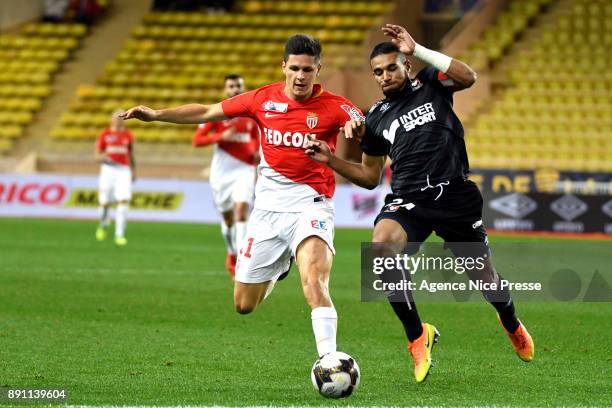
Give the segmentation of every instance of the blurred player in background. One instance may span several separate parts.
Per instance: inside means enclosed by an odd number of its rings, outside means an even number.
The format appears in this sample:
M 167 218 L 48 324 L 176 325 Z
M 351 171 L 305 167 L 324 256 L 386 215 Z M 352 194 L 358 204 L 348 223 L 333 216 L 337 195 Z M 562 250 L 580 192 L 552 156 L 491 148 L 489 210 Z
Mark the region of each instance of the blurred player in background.
M 309 36 L 297 34 L 286 41 L 282 67 L 286 82 L 271 84 L 212 105 L 190 104 L 171 109 L 155 110 L 142 106 L 129 109 L 123 117 L 149 121 L 156 120 L 177 123 L 200 123 L 238 117 L 250 117 L 255 119 L 263 133 L 261 144 L 262 154 L 257 182 L 254 209 L 248 221 L 247 238 L 239 251 L 234 288 L 234 303 L 237 312 L 243 314 L 251 313 L 269 294 L 277 280 L 284 278 L 289 271 L 292 257 L 296 259 L 304 294 L 311 309 L 312 324 L 319 356 L 336 351 L 337 314 L 329 293 L 329 279 L 333 260 L 334 208 L 331 200 L 335 190 L 334 174 L 330 168 L 313 161 L 304 152 L 312 139 L 325 140 L 334 151 L 339 130 L 350 118 L 363 120 L 363 114 L 347 99 L 325 91 L 315 81 L 321 68 L 320 61 L 321 47 L 319 41 Z
M 482 290 L 483 295 L 496 309 L 499 319 L 519 357 L 525 361 L 532 361 L 534 354 L 533 341 L 523 324 L 517 318 L 510 292 L 500 286 L 501 279 L 492 264 L 486 231 L 482 222 L 482 197 L 476 185 L 467 178 L 469 168 L 462 126 L 452 108 L 452 93 L 472 86 L 476 79 L 476 73 L 465 63 L 417 44 L 403 27 L 387 24 L 382 31 L 393 40 L 379 44 L 372 51 L 370 61 L 374 77 L 386 97 L 370 109 L 365 121 L 354 121 L 346 126 L 345 135 L 360 138 L 363 151 L 362 163 L 351 163 L 335 157 L 330 149 L 322 142 L 317 141 L 308 152 L 317 161 L 325 163 L 344 177 L 363 187 L 374 188 L 377 184 L 387 156 L 392 160 L 392 193 L 386 197 L 385 204 L 375 221 L 373 242 L 403 247 L 413 254 L 433 231 L 444 240 L 447 247 L 458 257 L 484 258 L 483 268 L 466 270 L 470 279 L 496 284 L 498 288 Z M 431 352 L 438 336 L 437 328 L 421 321 L 410 291 L 387 292 L 394 311 L 404 327 L 409 342 L 408 347 L 414 362 L 414 373 L 417 383 L 425 380 L 431 366 Z M 430 65 L 418 73 L 413 80 L 409 76 L 411 65 L 406 55 L 412 55 Z
M 256 175 L 255 166 L 259 160 L 259 129 L 256 122 L 248 118 L 236 118 L 217 122 L 209 122 L 205 124 L 200 124 L 193 139 L 193 147 L 200 147 L 215 143 L 214 151 L 210 169 L 210 184 L 212 189 L 214 202 L 223 219 L 221 226 L 221 232 L 227 248 L 226 267 L 231 276 L 235 276 L 236 254 L 236 249 L 245 237 L 249 211 L 253 198 Z M 245 92 L 244 79 L 238 75 L 231 74 L 226 76 L 224 80 L 224 94 L 230 98 Z
M 124 110 L 115 110 L 112 115 L 110 127 L 103 130 L 97 138 L 95 158 L 101 165 L 99 184 L 99 208 L 100 222 L 96 232 L 96 239 L 101 242 L 106 238 L 109 221 L 110 205 L 116 202 L 115 237 L 115 243 L 120 246 L 126 245 L 125 231 L 127 222 L 127 213 L 131 196 L 131 189 L 132 183 L 135 179 L 135 164 L 133 152 L 134 139 L 131 133 L 124 126 L 122 115 Z

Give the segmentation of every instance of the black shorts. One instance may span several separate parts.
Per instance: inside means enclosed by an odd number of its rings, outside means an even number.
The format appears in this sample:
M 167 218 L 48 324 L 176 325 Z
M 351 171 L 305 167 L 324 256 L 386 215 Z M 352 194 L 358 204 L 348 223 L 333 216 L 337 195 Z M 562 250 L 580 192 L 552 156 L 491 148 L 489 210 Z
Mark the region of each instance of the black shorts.
M 375 224 L 384 219 L 390 219 L 399 223 L 407 233 L 409 243 L 414 243 L 413 250 L 406 249 L 410 252 L 416 252 L 423 241 L 433 232 L 444 240 L 448 248 L 452 250 L 457 256 L 472 256 L 488 253 L 488 243 L 486 231 L 482 222 L 482 213 L 483 201 L 482 196 L 476 184 L 470 180 L 462 178 L 449 180 L 447 185 L 437 186 L 403 196 L 399 196 L 392 194 L 386 196 L 384 205 L 376 219 Z M 461 243 L 481 243 L 481 245 L 466 245 Z

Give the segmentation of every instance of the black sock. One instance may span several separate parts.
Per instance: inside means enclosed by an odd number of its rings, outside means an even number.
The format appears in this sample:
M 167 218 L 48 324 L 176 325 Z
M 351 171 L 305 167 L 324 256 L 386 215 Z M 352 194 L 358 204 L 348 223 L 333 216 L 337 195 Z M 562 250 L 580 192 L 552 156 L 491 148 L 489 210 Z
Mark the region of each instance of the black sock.
M 513 301 L 510 292 L 506 286 L 503 290 L 499 285 L 497 290 L 481 290 L 484 297 L 497 311 L 501 322 L 503 326 L 508 332 L 513 333 L 517 330 L 520 324 L 516 316 Z M 492 282 L 497 282 L 498 286 L 502 278 L 500 275 L 495 272 L 497 275 L 497 279 Z
M 419 338 L 423 332 L 420 318 L 417 311 L 416 306 L 413 302 L 408 303 L 404 301 L 400 302 L 389 299 L 391 305 L 396 315 L 403 325 L 405 331 L 409 341 L 413 341 Z
M 517 330 L 520 324 L 516 316 L 515 312 L 515 308 L 512 300 L 510 298 L 509 302 L 504 303 L 500 302 L 493 302 L 491 303 L 498 313 L 502 324 L 508 332 L 513 333 Z

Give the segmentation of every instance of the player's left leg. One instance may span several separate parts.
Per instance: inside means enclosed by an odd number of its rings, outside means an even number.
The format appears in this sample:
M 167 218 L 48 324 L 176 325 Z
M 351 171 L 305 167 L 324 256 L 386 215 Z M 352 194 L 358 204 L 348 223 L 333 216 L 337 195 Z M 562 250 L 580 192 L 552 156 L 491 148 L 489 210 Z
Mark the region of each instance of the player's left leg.
M 524 326 L 516 316 L 515 307 L 512 297 L 506 286 L 502 288 L 501 283 L 502 278 L 493 265 L 491 253 L 488 244 L 488 238 L 482 220 L 482 209 L 483 201 L 479 190 L 473 182 L 467 180 L 450 186 L 443 196 L 446 215 L 435 229 L 437 233 L 456 256 L 466 258 L 484 258 L 484 267 L 467 269 L 466 272 L 471 280 L 486 283 L 494 283 L 496 289 L 483 290 L 482 293 L 485 299 L 496 309 L 500 322 L 507 333 L 515 350 L 521 359 L 525 361 L 532 361 L 534 353 L 534 346 L 531 337 Z
M 329 281 L 333 259 L 335 252 L 333 244 L 334 228 L 334 211 L 333 204 L 324 200 L 315 202 L 300 214 L 293 227 L 286 232 L 287 239 L 291 244 L 291 252 L 295 259 L 300 275 L 303 292 L 307 302 L 311 308 L 311 319 L 318 355 L 322 356 L 336 350 L 337 313 L 334 307 L 329 291 Z
M 317 236 L 310 236 L 302 241 L 297 248 L 296 261 L 299 271 L 303 290 L 306 300 L 311 308 L 312 325 L 316 343 L 318 355 L 322 356 L 328 353 L 336 351 L 337 313 L 332 302 L 329 291 L 329 280 L 333 259 L 333 254 L 327 243 Z
M 119 246 L 124 246 L 128 243 L 125 237 L 125 232 L 127 225 L 127 214 L 132 193 L 131 188 L 132 178 L 132 174 L 129 167 L 116 168 L 117 176 L 115 186 L 115 197 L 117 201 L 115 225 L 115 244 Z
M 501 277 L 497 272 L 494 266 L 489 252 L 487 258 L 484 262 L 484 268 L 481 270 L 475 269 L 467 270 L 468 275 L 471 280 L 479 280 L 483 282 L 492 283 L 496 283 L 497 290 L 482 290 L 483 297 L 497 310 L 498 319 L 504 330 L 507 334 L 515 351 L 521 360 L 528 362 L 532 360 L 534 356 L 534 346 L 532 338 L 525 327 L 520 321 L 516 315 L 514 303 L 508 288 L 501 289 Z

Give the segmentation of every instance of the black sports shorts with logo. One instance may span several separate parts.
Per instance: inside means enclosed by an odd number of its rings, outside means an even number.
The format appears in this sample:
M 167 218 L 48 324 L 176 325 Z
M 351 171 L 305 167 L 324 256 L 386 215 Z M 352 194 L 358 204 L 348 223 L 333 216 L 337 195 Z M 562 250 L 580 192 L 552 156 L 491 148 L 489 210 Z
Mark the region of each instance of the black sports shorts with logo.
M 476 184 L 466 178 L 456 178 L 404 196 L 390 194 L 386 196 L 384 205 L 375 221 L 375 225 L 383 219 L 390 219 L 399 223 L 405 231 L 408 237 L 408 242 L 415 245 L 408 245 L 406 251 L 412 253 L 418 251 L 420 244 L 428 238 L 433 231 L 445 241 L 447 247 L 457 256 L 478 256 L 489 253 L 487 234 L 482 222 L 482 213 L 483 201 L 482 196 Z M 475 243 L 465 245 L 461 243 Z

